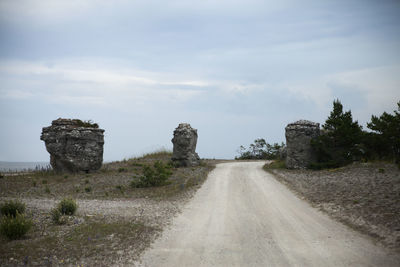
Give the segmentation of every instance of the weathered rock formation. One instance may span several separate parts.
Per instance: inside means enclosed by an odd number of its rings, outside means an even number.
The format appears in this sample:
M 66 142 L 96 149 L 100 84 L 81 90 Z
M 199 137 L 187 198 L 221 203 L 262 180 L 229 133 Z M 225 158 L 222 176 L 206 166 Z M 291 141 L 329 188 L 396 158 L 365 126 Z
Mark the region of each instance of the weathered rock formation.
M 315 154 L 312 149 L 311 144 L 311 140 L 319 136 L 320 132 L 319 123 L 315 123 L 310 121 L 304 120 L 300 120 L 293 123 L 288 124 L 285 129 L 286 141 L 286 167 L 295 169 L 300 168 L 305 168 L 311 163 L 315 161 Z
M 200 159 L 198 155 L 195 151 L 198 137 L 197 133 L 197 129 L 192 128 L 189 123 L 181 123 L 175 130 L 173 139 L 171 140 L 173 144 L 173 154 L 172 159 L 177 166 L 194 166 L 199 165 L 199 161 Z
M 86 123 L 75 119 L 65 119 L 59 118 L 59 119 L 52 121 L 52 125 L 48 127 L 44 127 L 40 139 L 44 141 L 48 152 L 50 153 L 50 163 L 54 170 L 58 172 L 76 172 L 83 171 L 87 172 L 99 169 L 101 167 L 103 159 L 104 131 L 103 129 L 99 129 L 97 124 Z

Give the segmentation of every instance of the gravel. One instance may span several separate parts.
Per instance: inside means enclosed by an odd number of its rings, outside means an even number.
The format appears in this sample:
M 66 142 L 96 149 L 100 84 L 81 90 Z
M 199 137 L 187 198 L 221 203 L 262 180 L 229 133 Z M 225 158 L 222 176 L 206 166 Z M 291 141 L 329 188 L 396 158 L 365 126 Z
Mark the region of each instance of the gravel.
M 400 251 L 400 170 L 396 165 L 387 163 L 357 163 L 344 167 L 336 169 L 318 171 L 304 170 L 270 169 L 269 171 L 274 174 L 277 179 L 286 185 L 300 197 L 307 200 L 314 206 L 329 214 L 332 217 L 348 225 L 353 228 L 369 235 L 376 241 L 390 248 Z

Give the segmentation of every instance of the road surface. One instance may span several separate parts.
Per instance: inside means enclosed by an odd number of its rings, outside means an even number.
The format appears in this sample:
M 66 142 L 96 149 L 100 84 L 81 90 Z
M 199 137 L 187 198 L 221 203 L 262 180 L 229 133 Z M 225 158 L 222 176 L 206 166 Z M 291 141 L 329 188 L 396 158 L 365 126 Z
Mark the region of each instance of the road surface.
M 140 266 L 272 266 L 400 266 L 400 255 L 377 246 L 368 238 L 331 219 L 298 198 L 290 191 L 262 169 L 264 162 L 234 162 L 219 164 L 196 194 L 172 224 L 142 257 Z

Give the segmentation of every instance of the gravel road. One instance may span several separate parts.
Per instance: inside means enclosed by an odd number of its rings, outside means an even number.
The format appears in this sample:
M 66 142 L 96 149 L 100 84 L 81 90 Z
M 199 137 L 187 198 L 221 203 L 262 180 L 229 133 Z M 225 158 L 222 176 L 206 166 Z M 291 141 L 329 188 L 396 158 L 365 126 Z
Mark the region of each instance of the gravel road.
M 142 257 L 139 266 L 336 266 L 400 266 L 400 254 L 376 245 L 368 238 L 335 221 L 298 198 L 290 191 L 262 169 L 265 162 L 257 162 L 239 162 L 219 164 L 193 198 L 184 208 L 181 214 L 173 220 L 172 224 Z

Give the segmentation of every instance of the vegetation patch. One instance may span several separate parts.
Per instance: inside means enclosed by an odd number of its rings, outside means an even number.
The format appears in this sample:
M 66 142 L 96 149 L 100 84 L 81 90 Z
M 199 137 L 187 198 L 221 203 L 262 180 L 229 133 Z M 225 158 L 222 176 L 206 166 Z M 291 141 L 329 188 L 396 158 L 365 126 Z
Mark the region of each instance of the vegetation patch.
M 61 214 L 68 215 L 74 215 L 78 207 L 75 200 L 71 198 L 64 198 L 58 205 L 57 207 Z
M 1 204 L 0 205 L 0 211 L 1 215 L 5 216 L 14 217 L 19 213 L 19 214 L 23 214 L 25 211 L 25 204 L 17 200 L 15 201 L 7 201 Z
M 255 139 L 254 144 L 250 144 L 248 148 L 244 147 L 245 146 L 240 146 L 239 151 L 238 149 L 239 156 L 238 156 L 234 158 L 238 160 L 255 159 L 278 159 L 280 150 L 284 147 L 284 143 L 278 144 L 279 143 L 270 144 L 265 141 L 266 140 L 261 138 L 256 140 Z
M 23 214 L 19 214 L 18 212 L 13 216 L 4 216 L 1 218 L 0 227 L 0 233 L 4 236 L 5 236 L 9 239 L 13 240 L 14 239 L 18 239 L 24 236 L 29 230 L 32 226 L 32 222 L 31 220 L 26 218 Z
M 149 166 L 144 166 L 143 171 L 143 175 L 137 180 L 132 181 L 131 184 L 132 187 L 141 188 L 148 187 L 161 186 L 166 184 L 167 183 L 167 179 L 172 175 L 171 166 L 167 164 L 165 164 L 160 161 L 156 161 L 153 165 L 153 167 Z
M 317 156 L 317 162 L 310 164 L 309 168 L 317 170 L 344 166 L 356 161 L 364 161 L 383 160 L 395 162 L 400 165 L 400 102 L 398 102 L 398 111 L 395 110 L 393 115 L 385 112 L 380 116 L 371 116 L 371 122 L 366 124 L 370 131 L 363 131 L 361 126 L 357 121 L 353 121 L 352 115 L 350 110 L 345 112 L 343 110 L 343 106 L 339 100 L 333 101 L 333 109 L 322 127 L 321 135 L 310 142 Z
M 285 169 L 286 167 L 285 161 L 283 160 L 274 160 L 273 162 L 267 163 L 262 167 L 266 170 L 273 169 Z
M 99 128 L 99 125 L 96 123 L 95 123 L 91 120 L 84 121 L 77 119 L 74 120 L 75 124 L 79 127 L 92 128 Z

